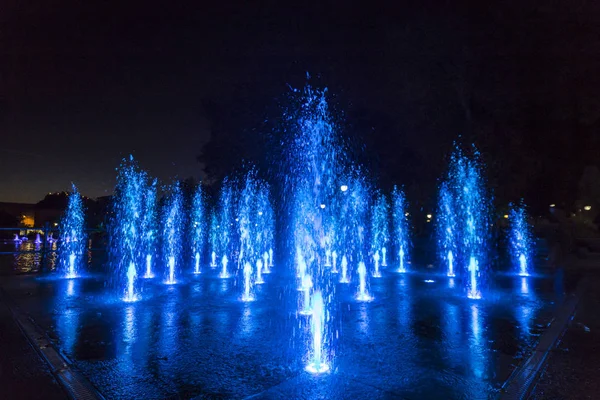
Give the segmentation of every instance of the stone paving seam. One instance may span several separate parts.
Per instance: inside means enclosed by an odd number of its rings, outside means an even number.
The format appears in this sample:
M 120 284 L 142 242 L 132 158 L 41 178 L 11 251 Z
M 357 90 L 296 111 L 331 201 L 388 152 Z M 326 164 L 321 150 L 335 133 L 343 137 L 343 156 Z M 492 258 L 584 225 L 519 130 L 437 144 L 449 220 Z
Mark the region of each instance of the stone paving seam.
M 4 289 L 0 288 L 1 293 L 6 305 L 10 310 L 14 320 L 29 342 L 49 367 L 51 372 L 62 386 L 66 393 L 71 399 L 78 400 L 106 400 L 79 371 L 73 369 L 54 347 L 46 335 L 35 323 L 31 318 L 27 317 L 21 313 L 13 306 L 10 298 Z
M 556 312 L 556 315 L 550 326 L 542 335 L 537 345 L 530 356 L 516 368 L 501 389 L 501 393 L 498 397 L 499 400 L 521 400 L 526 399 L 535 387 L 535 383 L 543 368 L 551 350 L 557 346 L 573 318 L 575 314 L 578 303 L 586 289 L 586 284 L 585 279 L 580 279 L 575 292 L 566 299 Z

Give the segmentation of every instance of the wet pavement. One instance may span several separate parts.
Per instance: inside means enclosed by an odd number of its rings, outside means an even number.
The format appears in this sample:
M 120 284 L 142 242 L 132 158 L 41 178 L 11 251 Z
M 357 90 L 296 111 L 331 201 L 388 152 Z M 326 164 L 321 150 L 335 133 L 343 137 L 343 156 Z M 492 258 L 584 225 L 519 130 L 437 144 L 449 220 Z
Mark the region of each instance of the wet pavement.
M 559 345 L 550 354 L 543 371 L 530 398 L 534 400 L 579 399 L 598 399 L 600 391 L 600 361 L 600 312 L 600 263 L 597 263 L 596 270 L 587 270 L 585 274 L 587 289 L 580 301 L 576 313 Z
M 60 400 L 67 399 L 66 394 L 50 372 L 49 368 L 28 341 L 13 318 L 11 312 L 6 303 L 4 296 L 0 293 L 0 393 L 0 398 L 7 399 L 37 399 Z
M 187 275 L 176 285 L 164 285 L 158 280 L 146 282 L 139 303 L 125 303 L 106 286 L 106 278 L 101 273 L 74 280 L 56 279 L 55 275 L 35 275 L 15 276 L 5 280 L 3 286 L 15 303 L 44 329 L 65 357 L 107 398 L 337 398 L 475 399 L 493 397 L 514 369 L 529 353 L 550 321 L 557 302 L 552 278 L 545 276 L 523 278 L 498 275 L 482 301 L 466 300 L 457 282 L 436 274 L 398 274 L 386 271 L 381 279 L 371 278 L 370 290 L 375 299 L 370 302 L 357 302 L 354 298 L 357 283 L 338 285 L 329 334 L 329 355 L 332 372 L 315 377 L 304 370 L 309 352 L 309 318 L 296 314 L 300 293 L 289 278 L 276 273 L 266 276 L 266 284 L 256 287 L 254 303 L 240 302 L 240 289 L 233 279 L 219 279 L 216 271 L 207 268 L 201 276 Z

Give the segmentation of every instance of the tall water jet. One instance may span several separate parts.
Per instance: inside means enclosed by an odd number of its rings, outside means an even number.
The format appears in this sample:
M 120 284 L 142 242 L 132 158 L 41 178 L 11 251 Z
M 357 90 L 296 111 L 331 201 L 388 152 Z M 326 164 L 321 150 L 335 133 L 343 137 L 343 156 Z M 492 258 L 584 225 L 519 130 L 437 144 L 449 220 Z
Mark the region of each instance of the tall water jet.
M 387 265 L 387 249 L 386 247 L 382 247 L 382 261 L 381 265 L 382 267 L 386 267 Z
M 342 258 L 341 265 L 341 276 L 340 283 L 349 283 L 350 281 L 348 277 L 348 261 L 346 256 L 345 254 Z
M 338 256 L 336 251 L 334 250 L 332 253 L 332 273 L 338 273 L 337 266 L 337 260 Z
M 268 274 L 270 273 L 269 264 L 269 257 L 268 252 L 265 251 L 263 254 L 263 263 L 264 269 L 263 273 Z
M 309 356 L 310 361 L 306 368 L 307 371 L 315 374 L 327 372 L 329 369 L 325 356 L 324 346 L 326 314 L 322 295 L 320 291 L 316 291 L 312 296 L 311 300 L 312 306 L 311 331 L 312 341 L 312 350 Z
M 59 269 L 65 278 L 75 278 L 80 276 L 80 269 L 86 249 L 87 243 L 87 237 L 85 233 L 84 226 L 85 225 L 83 200 L 76 187 L 72 184 L 72 191 L 68 196 L 68 203 L 66 211 L 61 219 L 59 229 L 61 240 L 59 243 Z
M 310 315 L 312 312 L 310 305 L 310 295 L 312 287 L 313 286 L 311 277 L 308 274 L 304 276 L 302 284 L 303 290 L 303 304 L 301 309 L 300 314 L 305 315 Z
M 258 284 L 263 284 L 264 282 L 262 275 L 263 263 L 262 259 L 259 258 L 256 263 L 256 267 L 257 271 L 256 274 L 256 278 L 255 283 Z
M 152 256 L 154 241 L 154 233 L 156 222 L 153 218 L 155 203 L 155 182 L 150 183 L 147 174 L 139 168 L 131 156 L 127 159 L 122 161 L 117 178 L 117 182 L 112 200 L 112 217 L 109 222 L 110 260 L 114 274 L 112 283 L 125 301 L 132 301 L 132 299 L 139 299 L 139 295 L 135 295 L 140 291 L 138 280 L 138 268 L 144 268 L 148 274 L 148 265 L 152 260 Z M 134 295 L 130 295 L 132 291 Z
M 217 268 L 217 252 L 219 245 L 219 225 L 217 216 L 215 212 L 211 212 L 210 233 L 210 237 L 209 242 L 211 253 L 211 257 L 210 268 Z
M 191 221 L 190 225 L 192 237 L 191 244 L 191 251 L 194 261 L 194 274 L 201 274 L 201 269 L 202 251 L 204 247 L 205 229 L 205 224 L 204 219 L 205 213 L 204 200 L 204 196 L 201 184 L 198 184 L 193 196 L 192 200 Z
M 236 218 L 238 235 L 238 258 L 237 263 L 241 266 L 247 262 L 252 263 L 262 255 L 262 251 L 260 251 L 261 243 L 264 236 L 263 227 L 258 225 L 263 221 L 263 211 L 259 211 L 259 205 L 258 192 L 260 184 L 256 175 L 256 170 L 252 169 L 246 173 L 245 177 L 237 206 Z M 265 206 L 261 204 L 260 209 Z
M 463 154 L 461 150 L 457 148 L 452 156 L 446 186 L 443 185 L 441 189 L 446 192 L 441 194 L 441 202 L 445 196 L 451 198 L 446 203 L 452 205 L 441 218 L 446 219 L 453 217 L 456 222 L 451 236 L 441 241 L 440 245 L 452 241 L 458 244 L 453 248 L 448 246 L 442 248 L 442 252 L 452 252 L 453 269 L 462 267 L 469 279 L 464 279 L 467 296 L 471 298 L 481 298 L 481 286 L 485 282 L 488 260 L 488 242 L 490 235 L 490 218 L 491 198 L 487 193 L 484 181 L 480 172 L 482 168 L 480 164 L 477 150 L 473 152 L 474 156 L 470 158 Z M 448 227 L 453 227 L 448 221 L 443 223 Z M 446 234 L 450 234 L 447 230 Z
M 270 199 L 270 189 L 268 184 L 263 181 L 257 181 L 254 187 L 254 208 L 255 214 L 253 219 L 254 223 L 254 244 L 253 242 L 254 252 L 258 256 L 263 255 L 263 263 L 264 273 L 270 273 L 269 268 L 272 264 L 272 248 L 274 240 L 274 214 Z M 269 259 L 269 252 L 271 253 L 270 260 Z
M 359 284 L 359 291 L 357 295 L 357 300 L 362 301 L 369 301 L 373 298 L 369 294 L 367 290 L 367 281 L 366 283 L 367 276 L 367 272 L 365 263 L 361 261 L 358 266 Z
M 165 265 L 167 266 L 165 280 L 165 284 L 175 284 L 177 281 L 177 275 L 179 266 L 184 230 L 183 194 L 179 183 L 175 183 L 166 198 L 162 213 L 162 223 L 163 227 L 162 236 L 163 258 Z
M 131 262 L 128 268 L 127 275 L 127 287 L 126 294 L 124 300 L 128 302 L 133 302 L 137 300 L 135 292 L 135 279 L 137 276 L 137 272 L 136 268 L 135 263 Z
M 229 273 L 227 268 L 228 264 L 228 259 L 226 255 L 223 255 L 221 262 L 222 267 L 219 277 L 225 279 L 230 277 L 231 276 Z
M 392 193 L 392 210 L 394 234 L 394 238 L 397 250 L 398 258 L 398 272 L 403 273 L 407 272 L 407 268 L 406 266 L 409 260 L 410 237 L 409 233 L 408 214 L 408 205 L 403 191 L 395 186 Z
M 527 211 L 522 201 L 519 205 L 510 205 L 509 219 L 510 225 L 510 251 L 516 273 L 521 276 L 530 276 L 530 266 L 532 258 L 533 242 L 533 236 L 531 227 L 527 221 Z
M 251 292 L 252 290 L 252 283 L 251 279 L 252 271 L 252 267 L 250 263 L 246 262 L 243 269 L 243 290 L 242 301 L 246 301 L 246 302 L 254 300 Z
M 376 251 L 374 255 L 373 256 L 374 264 L 374 268 L 373 277 L 381 277 L 381 274 L 379 270 L 379 264 L 380 258 L 379 251 Z
M 481 299 L 481 293 L 478 287 L 479 269 L 478 261 L 475 257 L 471 257 L 469 263 L 468 267 L 469 275 L 469 283 L 467 296 L 472 299 Z
M 269 266 L 272 267 L 274 266 L 273 255 L 273 250 L 271 247 L 269 250 Z M 274 231 L 274 226 L 273 229 Z
M 446 265 L 446 273 L 448 277 L 452 277 L 456 276 L 454 264 L 454 255 L 457 254 L 457 246 L 459 241 L 457 219 L 457 211 L 454 202 L 454 198 L 447 182 L 443 182 L 440 187 L 436 223 L 436 227 L 439 255 L 442 263 Z
M 235 218 L 235 210 L 234 189 L 231 182 L 227 177 L 223 182 L 219 199 L 217 232 L 216 233 L 218 239 L 219 249 L 216 254 L 221 257 L 225 256 L 229 259 L 232 259 L 233 253 L 233 240 L 232 235 L 236 229 Z
M 149 279 L 155 276 L 152 267 L 153 256 L 155 255 L 157 250 L 156 245 L 158 233 L 157 192 L 157 180 L 155 179 L 150 181 L 146 188 L 143 198 L 143 212 L 140 231 L 142 236 L 141 252 L 141 256 L 145 258 L 145 270 L 144 278 Z
M 307 274 L 311 276 L 315 291 L 324 294 L 319 301 L 322 312 L 326 315 L 329 308 L 329 302 L 333 300 L 336 285 L 325 263 L 325 253 L 331 241 L 330 223 L 339 211 L 338 204 L 339 198 L 343 193 L 338 190 L 342 175 L 343 147 L 340 146 L 335 134 L 335 128 L 328 110 L 325 92 L 314 91 L 308 85 L 304 91 L 296 91 L 300 106 L 283 118 L 290 123 L 286 130 L 292 133 L 291 142 L 283 156 L 287 164 L 284 172 L 289 178 L 286 182 L 286 189 L 290 194 L 284 207 L 290 210 L 290 235 L 289 242 L 295 254 L 296 266 L 300 280 Z M 334 329 L 324 329 L 331 335 Z M 322 317 L 319 324 L 325 323 Z M 319 360 L 317 370 L 321 369 Z M 325 343 L 331 343 L 333 338 Z M 323 345 L 321 338 L 319 346 Z
M 373 258 L 375 270 L 373 274 L 374 277 L 382 277 L 378 267 L 387 265 L 386 255 L 387 251 L 386 246 L 389 240 L 389 206 L 386 197 L 380 193 L 377 196 L 371 211 L 371 253 Z M 381 254 L 384 257 L 381 259 Z M 380 265 L 380 260 L 382 261 Z

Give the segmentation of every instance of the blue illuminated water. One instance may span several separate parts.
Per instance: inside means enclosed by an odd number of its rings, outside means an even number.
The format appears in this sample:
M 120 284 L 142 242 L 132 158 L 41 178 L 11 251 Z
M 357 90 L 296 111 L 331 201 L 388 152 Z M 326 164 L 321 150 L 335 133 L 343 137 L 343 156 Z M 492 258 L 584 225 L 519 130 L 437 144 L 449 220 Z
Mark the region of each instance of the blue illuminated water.
M 60 221 L 59 228 L 60 241 L 58 246 L 59 264 L 59 269 L 62 276 L 69 279 L 78 277 L 81 273 L 80 269 L 85 260 L 87 248 L 87 236 L 85 233 L 85 219 L 83 201 L 81 196 L 73 184 L 72 189 L 68 196 L 68 203 L 67 208 Z
M 185 222 L 183 193 L 179 184 L 175 183 L 171 188 L 165 200 L 162 211 L 162 250 L 163 260 L 165 267 L 165 284 L 173 284 L 177 283 L 177 276 L 179 272 L 184 234 L 184 228 Z
M 489 252 L 491 196 L 487 193 L 478 154 L 475 150 L 472 157 L 466 156 L 458 147 L 452 155 L 447 179 L 440 189 L 440 214 L 438 220 L 438 239 L 439 253 L 446 258 L 448 273 L 461 269 L 467 278 L 463 280 L 467 297 L 477 299 L 482 297 L 482 287 L 487 281 L 487 276 L 490 258 Z M 452 264 L 453 271 L 449 271 Z
M 118 291 L 122 293 L 123 301 L 132 302 L 138 300 L 140 289 L 137 279 L 140 274 L 137 270 L 152 274 L 152 256 L 155 250 L 156 208 L 156 181 L 150 181 L 146 173 L 140 169 L 132 156 L 122 161 L 117 178 L 117 183 L 112 200 L 112 215 L 108 225 L 110 244 L 109 261 L 113 269 L 113 283 Z
M 192 198 L 190 227 L 191 233 L 191 252 L 194 274 L 201 274 L 201 264 L 203 257 L 203 253 L 206 227 L 205 222 L 205 205 L 203 189 L 201 184 L 198 184 Z
M 387 248 L 390 236 L 389 233 L 389 205 L 386 196 L 381 193 L 378 193 L 371 211 L 371 255 L 373 259 L 374 268 L 373 273 L 373 277 L 381 277 L 380 267 L 384 267 L 387 266 Z
M 509 242 L 510 240 L 510 252 L 515 271 L 519 276 L 527 276 L 531 274 L 531 266 L 533 258 L 533 238 L 532 229 L 528 222 L 528 216 L 524 204 L 522 203 L 517 205 L 511 204 L 509 213 L 510 233 Z
M 447 183 L 443 182 L 440 187 L 439 194 L 436 227 L 437 231 L 438 251 L 439 256 L 446 270 L 447 277 L 452 277 L 456 276 L 454 264 L 454 254 L 457 254 L 458 236 L 457 216 L 454 199 Z
M 397 272 L 404 273 L 408 271 L 407 266 L 410 260 L 410 253 L 409 253 L 411 245 L 408 218 L 408 205 L 403 191 L 395 185 L 392 194 L 392 210 L 394 237 L 397 259 Z
M 143 198 L 143 213 L 141 227 L 142 236 L 141 255 L 145 262 L 145 271 L 144 278 L 149 279 L 154 277 L 153 264 L 157 250 L 157 240 L 159 231 L 158 227 L 157 198 L 157 180 L 153 179 L 148 181 Z

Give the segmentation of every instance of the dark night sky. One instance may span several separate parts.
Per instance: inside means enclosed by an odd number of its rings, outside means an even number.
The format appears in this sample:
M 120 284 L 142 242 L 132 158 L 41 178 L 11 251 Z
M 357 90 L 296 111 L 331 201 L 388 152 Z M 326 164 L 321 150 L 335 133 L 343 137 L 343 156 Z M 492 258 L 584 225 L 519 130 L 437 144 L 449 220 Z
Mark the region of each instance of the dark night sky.
M 586 0 L 555 2 L 553 6 L 540 6 L 532 1 L 514 1 L 512 5 L 459 7 L 460 2 L 431 2 L 436 7 L 388 5 L 345 2 L 297 2 L 296 6 L 259 2 L 221 4 L 192 2 L 187 7 L 177 2 L 105 2 L 6 1 L 0 12 L 0 201 L 38 202 L 46 192 L 67 189 L 73 180 L 85 195 L 94 197 L 112 193 L 116 168 L 121 158 L 132 152 L 142 166 L 161 179 L 202 175 L 196 157 L 210 136 L 210 118 L 202 107 L 205 101 L 260 107 L 287 92 L 287 83 L 301 88 L 307 71 L 322 76 L 317 83 L 327 85 L 336 96 L 337 107 L 351 114 L 353 110 L 367 109 L 391 119 L 390 143 L 438 166 L 458 134 L 471 128 L 462 93 L 469 92 L 469 109 L 495 136 L 525 129 L 525 143 L 550 151 L 543 163 L 549 167 L 556 155 L 540 141 L 555 141 L 558 148 L 575 141 L 592 144 L 600 113 L 600 7 Z M 572 178 L 579 179 L 581 166 L 597 160 L 590 147 L 583 155 L 574 147 L 565 154 L 563 165 L 573 165 Z M 559 127 L 548 134 L 546 127 Z

